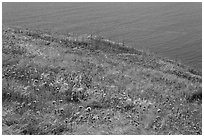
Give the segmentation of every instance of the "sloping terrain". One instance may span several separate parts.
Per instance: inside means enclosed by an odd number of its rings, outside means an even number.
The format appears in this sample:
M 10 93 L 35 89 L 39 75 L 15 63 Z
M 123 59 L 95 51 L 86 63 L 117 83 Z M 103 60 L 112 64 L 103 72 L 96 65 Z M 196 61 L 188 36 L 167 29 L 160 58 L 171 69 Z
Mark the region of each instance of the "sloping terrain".
M 113 42 L 98 36 L 86 35 L 75 36 L 70 34 L 66 35 L 55 33 L 44 32 L 37 30 L 31 30 L 20 28 L 10 28 L 3 26 L 2 39 L 2 103 L 2 128 L 3 134 L 88 134 L 202 134 L 202 80 L 201 73 L 177 62 L 170 60 L 158 57 L 152 54 L 125 47 L 123 44 Z

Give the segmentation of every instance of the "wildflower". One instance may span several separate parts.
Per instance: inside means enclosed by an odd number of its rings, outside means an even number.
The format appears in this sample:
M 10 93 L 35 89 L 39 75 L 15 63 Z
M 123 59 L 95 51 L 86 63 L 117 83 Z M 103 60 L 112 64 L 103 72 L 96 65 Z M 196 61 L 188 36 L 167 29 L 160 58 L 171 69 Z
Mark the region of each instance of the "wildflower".
M 92 111 L 91 110 L 91 107 L 87 107 L 86 110 L 88 112 Z
M 38 102 L 36 100 L 32 102 L 35 104 Z
M 21 105 L 21 107 L 25 107 L 25 103 L 24 101 Z
M 6 96 L 11 97 L 11 94 L 9 93 L 6 94 L 8 95 Z
M 83 108 L 83 106 L 79 106 L 79 110 L 82 110 Z
M 120 105 L 119 107 L 117 104 L 116 109 L 120 109 Z
M 40 115 L 40 111 L 37 111 L 36 114 L 39 115 Z
M 58 112 L 58 110 L 56 108 L 54 111 L 54 114 L 57 114 Z
M 59 100 L 60 103 L 63 103 L 63 100 Z
M 60 89 L 60 87 L 56 87 L 56 90 L 59 91 Z
M 78 112 L 73 115 L 75 117 L 76 117 L 81 113 L 79 112 Z
M 106 117 L 108 118 L 106 119 L 111 120 L 111 117 L 109 116 Z
M 31 106 L 31 103 L 26 104 L 29 106 Z
M 37 86 L 38 80 L 34 80 L 33 82 L 33 86 Z
M 56 105 L 56 101 L 53 101 L 52 104 L 55 105 Z
M 28 86 L 24 87 L 24 90 L 27 91 L 27 89 L 31 86 Z
M 49 86 L 54 86 L 54 84 L 53 83 L 49 83 Z
M 104 117 L 105 122 L 106 120 L 110 122 L 111 122 L 111 117 L 109 116 L 105 116 L 107 117 Z
M 99 116 L 98 118 L 98 115 L 96 115 L 91 118 L 94 120 L 98 120 Z
M 129 113 L 126 117 L 127 118 L 131 118 L 132 117 Z
M 83 115 L 80 115 L 79 118 L 81 120 L 84 118 Z
M 60 110 L 61 115 L 64 111 L 64 109 L 62 107 Z
M 160 113 L 161 111 L 161 109 L 158 109 L 157 112 Z
M 132 103 L 132 99 L 131 98 L 127 98 L 126 102 L 127 104 L 131 104 Z
M 69 120 L 66 118 L 65 121 L 66 125 L 67 124 Z

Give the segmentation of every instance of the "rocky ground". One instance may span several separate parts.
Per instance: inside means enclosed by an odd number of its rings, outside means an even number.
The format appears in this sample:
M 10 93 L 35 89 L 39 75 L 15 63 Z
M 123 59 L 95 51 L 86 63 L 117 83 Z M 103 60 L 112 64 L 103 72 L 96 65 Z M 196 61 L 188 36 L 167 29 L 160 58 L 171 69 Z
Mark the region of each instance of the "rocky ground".
M 113 42 L 98 36 L 86 35 L 76 35 L 45 32 L 38 30 L 30 30 L 16 27 L 10 28 L 3 25 L 2 40 L 2 128 L 3 134 L 58 134 L 144 134 L 198 134 L 202 134 L 202 78 L 201 73 L 189 67 L 177 62 L 156 56 L 153 54 L 126 47 L 124 44 Z

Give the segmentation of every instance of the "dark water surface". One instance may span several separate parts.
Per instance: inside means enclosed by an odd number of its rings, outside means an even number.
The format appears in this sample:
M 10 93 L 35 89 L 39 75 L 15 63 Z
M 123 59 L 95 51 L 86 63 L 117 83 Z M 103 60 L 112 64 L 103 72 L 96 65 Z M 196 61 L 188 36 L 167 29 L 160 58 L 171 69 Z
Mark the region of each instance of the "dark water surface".
M 97 35 L 101 35 L 112 40 L 120 41 L 124 40 L 129 46 L 133 46 L 138 49 L 145 49 L 157 53 L 161 56 L 167 57 L 171 59 L 178 59 L 183 63 L 191 66 L 199 70 L 202 68 L 202 7 L 201 3 L 3 3 L 2 20 L 2 24 L 10 26 L 20 26 L 29 28 L 42 29 L 53 31 L 67 32 L 73 32 L 82 34 L 85 33 L 91 33 Z

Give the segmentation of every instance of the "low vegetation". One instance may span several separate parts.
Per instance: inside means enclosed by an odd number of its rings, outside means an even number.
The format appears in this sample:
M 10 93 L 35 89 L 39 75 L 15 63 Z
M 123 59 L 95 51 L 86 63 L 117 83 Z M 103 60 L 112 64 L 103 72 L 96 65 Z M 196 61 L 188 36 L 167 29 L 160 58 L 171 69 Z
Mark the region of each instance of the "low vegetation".
M 202 134 L 202 80 L 201 73 L 191 68 L 174 61 L 155 56 L 155 55 L 127 47 L 123 44 L 113 42 L 98 36 L 86 35 L 68 35 L 56 33 L 44 32 L 37 30 L 30 30 L 16 27 L 10 28 L 3 26 L 2 39 L 2 134 L 44 135 L 78 134 L 164 134 Z

